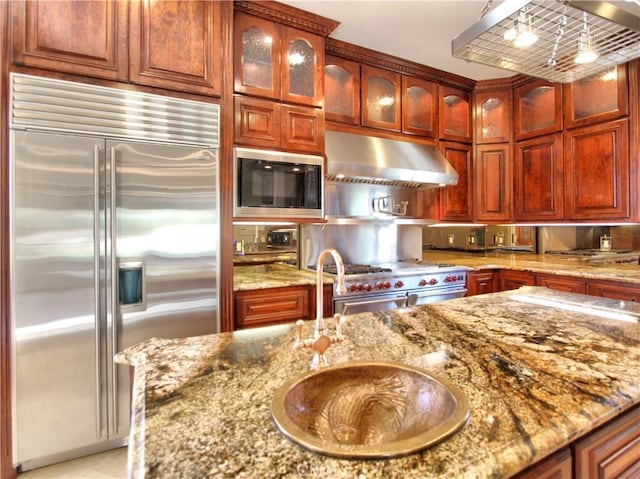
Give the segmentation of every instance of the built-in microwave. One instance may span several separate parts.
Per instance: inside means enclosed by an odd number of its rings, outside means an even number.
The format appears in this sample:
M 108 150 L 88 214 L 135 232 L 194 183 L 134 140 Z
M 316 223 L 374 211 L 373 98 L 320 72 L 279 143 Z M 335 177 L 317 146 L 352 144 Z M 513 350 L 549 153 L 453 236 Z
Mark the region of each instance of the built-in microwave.
M 323 218 L 324 214 L 323 202 L 324 198 L 323 178 L 324 174 L 324 158 L 320 156 L 236 147 L 234 151 L 234 217 Z

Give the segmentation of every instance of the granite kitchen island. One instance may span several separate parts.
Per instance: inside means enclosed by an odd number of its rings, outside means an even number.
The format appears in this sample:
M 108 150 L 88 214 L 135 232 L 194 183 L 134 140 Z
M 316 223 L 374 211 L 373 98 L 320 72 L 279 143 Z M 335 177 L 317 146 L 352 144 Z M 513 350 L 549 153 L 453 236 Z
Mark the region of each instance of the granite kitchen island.
M 516 474 L 640 403 L 640 304 L 558 292 L 538 287 L 525 287 L 518 290 L 451 300 L 418 307 L 346 316 L 343 326 L 344 341 L 331 346 L 327 354 L 333 364 L 356 360 L 396 361 L 420 367 L 459 386 L 469 399 L 471 414 L 466 426 L 443 443 L 409 456 L 382 460 L 348 460 L 317 455 L 301 448 L 282 435 L 271 418 L 270 405 L 275 391 L 290 378 L 309 370 L 310 350 L 293 350 L 295 331 L 293 324 L 177 340 L 150 339 L 118 355 L 117 361 L 136 366 L 133 399 L 134 420 L 129 447 L 129 476 L 173 478 L 237 477 L 452 478 L 507 478 Z M 305 333 L 310 334 L 312 322 L 305 325 Z

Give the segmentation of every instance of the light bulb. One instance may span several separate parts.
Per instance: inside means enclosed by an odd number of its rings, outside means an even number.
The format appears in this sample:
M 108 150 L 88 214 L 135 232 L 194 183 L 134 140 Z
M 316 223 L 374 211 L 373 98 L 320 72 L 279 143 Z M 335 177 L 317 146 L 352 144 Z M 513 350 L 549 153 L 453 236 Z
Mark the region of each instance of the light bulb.
M 578 41 L 578 52 L 574 60 L 575 63 L 580 64 L 584 64 L 592 62 L 598 58 L 598 54 L 592 46 L 592 39 L 589 30 L 586 12 L 583 13 L 583 28 Z
M 527 47 L 532 45 L 538 40 L 538 36 L 530 30 L 526 30 L 519 33 L 514 41 L 514 45 L 519 48 Z

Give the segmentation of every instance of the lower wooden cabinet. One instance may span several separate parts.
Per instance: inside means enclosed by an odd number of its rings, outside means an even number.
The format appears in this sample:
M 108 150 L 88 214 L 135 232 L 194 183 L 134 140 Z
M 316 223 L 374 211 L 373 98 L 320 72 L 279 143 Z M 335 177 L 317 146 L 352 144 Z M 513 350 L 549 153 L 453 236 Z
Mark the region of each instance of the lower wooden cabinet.
M 640 407 L 636 407 L 585 438 L 576 442 L 573 447 L 575 462 L 575 477 L 582 479 L 603 479 L 626 478 L 630 479 L 640 477 Z
M 571 277 L 547 274 L 536 274 L 535 279 L 535 284 L 538 286 L 543 286 L 555 290 L 574 293 L 586 294 L 587 286 L 586 280 Z
M 467 273 L 467 296 L 471 296 L 480 294 L 484 294 L 496 292 L 498 272 L 492 270 L 485 270 L 481 271 Z
M 534 274 L 522 271 L 506 270 L 501 270 L 499 274 L 499 279 L 498 283 L 499 287 L 499 291 L 504 291 L 517 289 L 523 286 L 535 286 L 535 278 Z
M 572 459 L 571 450 L 567 448 L 561 450 L 548 458 L 545 459 L 516 475 L 513 479 L 573 479 L 572 468 Z
M 299 319 L 309 320 L 315 318 L 316 314 L 315 285 L 300 285 L 277 288 L 237 291 L 234 294 L 235 324 L 236 329 L 240 329 L 295 321 Z M 323 286 L 323 317 L 332 316 L 332 285 L 328 284 Z
M 587 284 L 587 294 L 597 296 L 623 300 L 628 301 L 640 302 L 640 285 L 626 284 L 618 282 L 592 281 Z

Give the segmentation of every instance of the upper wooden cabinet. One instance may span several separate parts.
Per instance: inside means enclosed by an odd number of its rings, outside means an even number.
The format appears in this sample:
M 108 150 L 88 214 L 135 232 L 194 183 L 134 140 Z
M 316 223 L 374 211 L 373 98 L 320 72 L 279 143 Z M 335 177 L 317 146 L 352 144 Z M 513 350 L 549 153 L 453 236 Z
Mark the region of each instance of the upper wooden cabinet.
M 360 64 L 352 61 L 329 55 L 326 55 L 324 73 L 325 113 L 325 119 L 345 123 L 357 125 L 360 123 Z
M 471 97 L 470 93 L 459 89 L 448 87 L 440 87 L 439 115 L 440 121 L 440 139 L 464 142 L 472 142 L 471 102 Z
M 221 2 L 200 1 L 150 0 L 130 2 L 130 65 L 129 76 L 131 82 L 149 86 L 199 94 L 220 96 L 222 92 L 221 67 L 222 24 L 221 13 Z
M 438 124 L 438 88 L 437 84 L 418 78 L 402 75 L 402 133 L 417 135 L 433 138 L 437 138 Z
M 362 116 L 362 125 L 371 127 L 397 131 L 401 131 L 401 74 L 367 65 L 361 65 L 361 94 Z
M 557 133 L 519 142 L 515 144 L 514 167 L 514 193 L 515 221 L 535 221 L 558 220 L 563 219 L 563 158 L 562 137 L 561 133 Z
M 128 3 L 120 1 L 98 0 L 94 1 L 74 0 L 34 0 L 11 2 L 11 56 L 14 64 L 111 80 L 126 81 L 128 77 Z
M 510 148 L 509 144 L 476 145 L 474 163 L 474 220 L 491 223 L 502 222 L 508 222 L 512 220 L 512 170 Z
M 506 89 L 497 91 L 487 91 L 479 92 L 474 95 L 474 117 L 475 141 L 477 144 L 490 143 L 503 143 L 511 141 L 511 91 Z
M 515 137 L 518 140 L 557 132 L 562 130 L 562 85 L 557 83 L 550 83 L 542 80 L 538 80 L 516 88 L 514 95 L 514 115 Z
M 565 218 L 583 220 L 605 220 L 609 219 L 626 220 L 630 217 L 630 179 L 628 119 L 609 122 L 568 130 L 564 134 L 565 190 Z
M 472 175 L 473 171 L 472 160 L 472 146 L 468 144 L 444 141 L 440 143 L 440 149 L 451 165 L 458 174 L 458 181 L 457 185 L 451 186 L 445 186 L 440 189 L 440 220 L 447 221 L 473 221 L 473 182 Z
M 564 90 L 564 106 L 565 128 L 571 128 L 618 118 L 628 114 L 628 92 L 627 65 L 623 64 L 599 74 L 565 85 Z
M 234 88 L 236 92 L 306 105 L 323 106 L 323 96 L 324 41 L 321 36 L 276 23 L 270 20 L 236 11 L 234 23 Z

